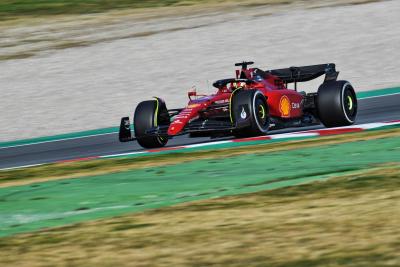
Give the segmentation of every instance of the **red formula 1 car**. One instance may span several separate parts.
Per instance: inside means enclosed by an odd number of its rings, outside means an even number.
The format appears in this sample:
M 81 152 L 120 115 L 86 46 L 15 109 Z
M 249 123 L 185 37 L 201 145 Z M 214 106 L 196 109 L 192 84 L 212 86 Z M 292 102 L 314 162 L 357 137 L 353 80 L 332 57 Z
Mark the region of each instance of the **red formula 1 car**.
M 321 123 L 327 127 L 333 127 L 350 125 L 354 123 L 357 112 L 357 100 L 355 92 L 351 84 L 346 81 L 337 81 L 338 73 L 335 68 L 335 64 L 325 64 L 264 71 L 257 68 L 247 68 L 254 62 L 244 62 L 234 64 L 242 68 L 236 71 L 236 78 L 220 79 L 212 84 L 218 89 L 214 95 L 198 95 L 195 90 L 188 93 L 189 101 L 186 107 L 178 109 L 167 109 L 165 102 L 161 99 L 157 98 L 139 103 L 134 113 L 133 124 L 135 136 L 132 138 L 129 117 L 122 118 L 120 127 L 119 136 L 120 141 L 124 142 L 136 140 L 143 148 L 155 148 L 164 146 L 171 137 L 188 133 L 190 137 L 215 137 L 230 136 L 243 137 L 263 135 L 272 129 L 315 125 Z M 297 91 L 297 82 L 305 82 L 316 78 L 322 75 L 326 75 L 324 81 L 319 87 L 317 92 L 308 94 Z M 288 89 L 288 83 L 294 83 L 294 89 Z

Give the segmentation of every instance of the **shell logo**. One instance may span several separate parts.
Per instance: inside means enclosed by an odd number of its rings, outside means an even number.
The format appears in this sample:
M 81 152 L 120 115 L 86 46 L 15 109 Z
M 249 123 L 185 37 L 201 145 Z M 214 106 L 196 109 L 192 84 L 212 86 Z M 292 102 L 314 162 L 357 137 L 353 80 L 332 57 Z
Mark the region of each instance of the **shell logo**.
M 279 104 L 279 108 L 282 117 L 288 117 L 290 116 L 291 106 L 289 98 L 285 95 L 283 95 L 280 100 Z

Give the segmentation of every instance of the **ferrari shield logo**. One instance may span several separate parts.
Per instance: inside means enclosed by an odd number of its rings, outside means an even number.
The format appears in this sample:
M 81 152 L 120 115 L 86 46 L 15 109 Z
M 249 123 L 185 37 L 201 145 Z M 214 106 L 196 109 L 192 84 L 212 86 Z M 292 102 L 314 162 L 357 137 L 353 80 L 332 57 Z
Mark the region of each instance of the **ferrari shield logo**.
M 279 104 L 279 108 L 282 117 L 289 117 L 290 115 L 291 108 L 291 104 L 289 98 L 285 95 L 283 95 L 280 100 Z

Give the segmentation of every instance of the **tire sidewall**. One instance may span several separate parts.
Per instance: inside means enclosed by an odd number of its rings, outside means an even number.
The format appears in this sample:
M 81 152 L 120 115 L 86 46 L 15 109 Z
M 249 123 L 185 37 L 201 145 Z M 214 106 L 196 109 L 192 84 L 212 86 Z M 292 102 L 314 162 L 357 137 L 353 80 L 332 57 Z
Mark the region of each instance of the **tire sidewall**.
M 160 115 L 162 104 L 161 106 L 160 100 L 156 99 L 157 100 L 150 100 L 139 103 L 135 110 L 134 117 L 134 128 L 135 136 L 138 142 L 142 147 L 147 148 L 154 148 L 161 147 L 165 146 L 169 139 L 164 137 L 158 136 L 152 136 L 146 135 L 146 131 L 149 129 L 157 126 L 158 119 L 156 116 Z
M 264 95 L 261 91 L 257 90 L 249 90 L 243 89 L 235 93 L 234 98 L 232 101 L 232 110 L 233 118 L 232 122 L 239 128 L 234 131 L 234 135 L 238 137 L 243 137 L 261 135 L 267 133 L 269 126 L 269 111 L 266 97 Z M 267 116 L 265 125 L 261 125 L 259 120 L 257 118 L 257 110 L 258 106 L 257 104 L 260 99 L 263 103 L 265 116 Z M 237 117 L 243 107 L 248 113 L 248 117 L 244 120 Z
M 334 127 L 347 126 L 353 124 L 355 121 L 357 113 L 357 100 L 356 95 L 352 86 L 348 81 L 328 81 L 330 82 L 325 82 L 319 87 L 318 91 L 317 106 L 317 110 L 318 116 L 322 124 L 323 124 L 327 127 Z M 352 98 L 353 106 L 353 116 L 347 113 L 345 105 L 345 98 L 346 92 L 349 92 Z

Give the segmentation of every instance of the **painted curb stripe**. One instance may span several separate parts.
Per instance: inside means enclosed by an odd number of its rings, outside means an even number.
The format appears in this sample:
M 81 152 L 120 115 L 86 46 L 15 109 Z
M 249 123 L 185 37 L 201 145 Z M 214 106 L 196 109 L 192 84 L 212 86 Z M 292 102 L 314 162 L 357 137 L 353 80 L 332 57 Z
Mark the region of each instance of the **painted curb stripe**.
M 284 139 L 291 138 L 308 137 L 313 137 L 318 136 L 318 133 L 306 132 L 300 132 L 296 133 L 297 132 L 293 133 L 288 133 L 273 135 L 272 134 L 271 139 Z
M 99 156 L 99 158 L 114 158 L 140 154 L 144 156 L 149 154 L 161 152 L 176 151 L 180 152 L 185 150 L 189 148 L 208 147 L 216 146 L 221 144 L 236 143 L 243 143 L 257 141 L 265 141 L 277 139 L 285 139 L 304 138 L 313 137 L 334 135 L 341 134 L 358 132 L 372 129 L 376 129 L 387 126 L 396 125 L 400 124 L 400 120 L 396 120 L 394 121 L 362 124 L 353 126 L 349 126 L 333 128 L 327 128 L 323 129 L 302 131 L 296 132 L 262 136 L 247 138 L 235 139 L 197 144 L 186 145 L 182 146 L 169 147 L 144 151 L 128 153 L 120 154 L 114 154 L 102 156 Z
M 210 144 L 215 145 L 230 143 L 232 141 L 230 140 L 226 140 L 224 141 L 219 141 L 209 142 L 196 144 L 192 144 L 185 146 L 188 148 L 196 148 L 200 147 L 209 146 Z
M 145 152 L 152 153 L 166 151 L 177 150 L 181 149 L 185 149 L 187 147 L 185 146 L 178 146 L 174 147 L 167 147 L 155 149 L 148 150 Z
M 341 134 L 359 132 L 365 130 L 362 128 L 340 128 L 342 129 L 337 129 L 319 130 L 314 130 L 310 132 L 315 133 L 316 133 L 320 136 L 324 136 Z
M 395 121 L 361 124 L 359 125 L 342 127 L 303 131 L 263 136 L 247 138 L 235 139 L 188 145 L 162 148 L 143 151 L 137 151 L 125 153 L 80 158 L 58 161 L 52 163 L 66 163 L 106 158 L 120 158 L 135 155 L 139 155 L 143 156 L 155 153 L 173 151 L 182 152 L 186 149 L 193 148 L 217 146 L 221 144 L 236 143 L 243 143 L 257 141 L 265 141 L 278 139 L 285 139 L 280 142 L 283 142 L 292 139 L 307 138 L 312 137 L 336 135 L 340 134 L 360 132 L 366 130 L 377 129 L 388 126 L 396 125 L 400 125 L 400 120 L 393 120 Z M 2 171 L 40 166 L 48 163 L 43 163 L 41 164 L 37 164 L 20 166 L 0 169 Z
M 233 139 L 232 142 L 243 142 L 256 141 L 267 140 L 271 140 L 271 136 L 260 136 L 256 137 L 245 138 L 237 139 Z

